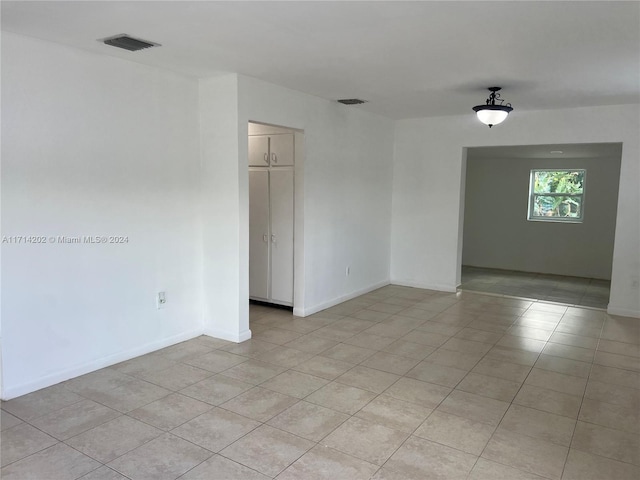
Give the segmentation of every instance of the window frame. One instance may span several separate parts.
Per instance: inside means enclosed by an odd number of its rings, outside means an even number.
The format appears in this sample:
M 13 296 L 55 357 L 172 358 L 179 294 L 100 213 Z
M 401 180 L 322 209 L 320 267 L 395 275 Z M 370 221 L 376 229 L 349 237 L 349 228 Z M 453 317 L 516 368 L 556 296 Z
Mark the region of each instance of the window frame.
M 565 223 L 582 224 L 584 221 L 587 170 L 584 168 L 534 168 L 530 170 L 528 203 L 527 216 L 527 221 L 540 222 Z M 535 193 L 535 176 L 536 172 L 583 172 L 582 193 L 577 194 L 561 193 Z M 535 197 L 546 197 L 544 196 L 574 197 L 580 197 L 580 217 L 556 217 L 538 216 L 534 215 Z

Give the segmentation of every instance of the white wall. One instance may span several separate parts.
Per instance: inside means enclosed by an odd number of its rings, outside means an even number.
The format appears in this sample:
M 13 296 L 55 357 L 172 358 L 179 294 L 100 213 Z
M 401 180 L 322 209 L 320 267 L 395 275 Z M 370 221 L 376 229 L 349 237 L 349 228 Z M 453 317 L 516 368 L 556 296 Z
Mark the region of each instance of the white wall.
M 56 236 L 97 235 L 125 235 L 129 242 L 121 245 L 2 245 L 2 332 L 3 398 L 10 398 L 203 333 L 241 342 L 251 336 L 248 323 L 248 227 L 247 122 L 251 119 L 305 130 L 306 144 L 296 135 L 300 164 L 297 170 L 296 255 L 301 259 L 296 267 L 298 314 L 305 315 L 389 282 L 393 128 L 391 120 L 237 75 L 195 81 L 169 72 L 3 32 L 2 214 L 4 236 L 31 235 Z M 163 310 L 156 310 L 156 292 L 166 291 L 168 302 Z M 351 276 L 345 276 L 345 267 L 351 266 Z
M 239 162 L 238 105 L 238 88 L 237 75 L 233 74 L 200 81 L 200 124 L 202 165 L 201 174 L 203 242 L 203 287 L 205 332 L 213 336 L 239 342 L 250 338 L 248 315 L 248 296 L 242 296 L 242 274 L 241 255 L 244 240 L 241 236 L 242 227 L 240 218 L 240 185 L 246 172 Z
M 194 80 L 142 65 L 11 34 L 2 33 L 2 235 L 70 236 L 81 235 L 128 235 L 128 243 L 118 245 L 2 244 L 2 332 L 3 398 L 9 398 L 190 337 L 202 331 L 200 259 L 201 255 L 198 224 L 199 186 L 198 85 Z M 156 293 L 165 290 L 168 302 L 163 310 L 156 309 Z
M 296 291 L 295 314 L 307 315 L 389 282 L 392 169 L 394 124 L 392 120 L 363 112 L 356 107 L 349 107 L 250 78 L 239 76 L 239 103 L 240 159 L 243 163 L 247 157 L 247 122 L 254 121 L 304 130 L 305 151 L 304 163 L 296 166 L 296 243 L 304 235 L 303 265 L 296 264 L 296 290 L 304 284 L 304 299 L 299 299 Z M 240 180 L 242 265 L 248 265 L 248 183 L 246 169 L 243 165 L 244 172 Z M 248 298 L 248 267 L 241 269 L 241 297 Z M 348 265 L 351 272 L 349 276 L 344 273 Z
M 520 112 L 516 109 L 505 123 L 490 129 L 478 122 L 473 115 L 403 120 L 396 123 L 392 229 L 391 282 L 452 290 L 459 284 L 462 246 L 461 208 L 464 203 L 463 161 L 466 147 L 483 146 L 623 142 L 609 312 L 623 315 L 640 316 L 640 188 L 640 110 L 638 105 L 628 105 L 544 111 Z
M 525 158 L 476 158 L 471 148 L 467 153 L 466 174 L 466 189 L 464 215 L 463 264 L 472 266 L 603 279 L 610 279 L 611 274 L 620 166 L 620 158 L 563 158 L 549 159 Z M 532 169 L 551 169 L 555 168 L 586 169 L 584 216 L 582 223 L 527 221 L 530 174 Z

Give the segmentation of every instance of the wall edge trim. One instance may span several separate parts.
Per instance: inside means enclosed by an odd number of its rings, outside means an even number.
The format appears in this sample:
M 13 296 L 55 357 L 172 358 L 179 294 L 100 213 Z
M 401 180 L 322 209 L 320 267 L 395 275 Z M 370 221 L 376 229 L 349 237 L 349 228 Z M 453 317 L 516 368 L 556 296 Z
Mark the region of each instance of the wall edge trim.
M 608 314 L 627 317 L 636 318 L 640 319 L 640 310 L 636 310 L 625 308 L 609 305 L 606 311 Z
M 250 329 L 238 333 L 215 329 L 205 329 L 204 334 L 212 337 L 237 343 L 241 343 L 252 338 L 252 333 Z
M 62 382 L 128 360 L 196 337 L 203 334 L 202 329 L 196 329 L 160 340 L 148 343 L 141 346 L 84 363 L 47 375 L 41 377 L 33 381 L 4 389 L 1 396 L 2 400 L 9 400 Z
M 372 291 L 390 284 L 389 280 L 384 280 L 384 281 L 373 284 L 345 295 L 339 296 L 308 308 L 294 308 L 293 312 L 294 316 L 305 317 L 352 299 Z
M 412 280 L 398 279 L 394 279 L 391 283 L 392 285 L 396 285 L 416 288 L 439 291 L 443 292 L 452 293 L 457 292 L 457 285 L 451 284 L 435 284 L 419 282 Z

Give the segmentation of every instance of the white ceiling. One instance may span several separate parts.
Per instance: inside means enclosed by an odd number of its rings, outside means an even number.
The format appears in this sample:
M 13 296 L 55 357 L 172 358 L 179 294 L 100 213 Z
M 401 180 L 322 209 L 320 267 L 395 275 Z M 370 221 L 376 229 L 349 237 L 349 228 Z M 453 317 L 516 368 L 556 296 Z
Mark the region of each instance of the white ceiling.
M 502 95 L 517 111 L 631 103 L 640 103 L 640 2 L 594 2 L 536 1 L 486 2 L 482 1 L 290 2 L 145 1 L 77 2 L 2 1 L 2 29 L 199 77 L 215 76 L 225 72 L 235 72 L 328 99 L 361 97 L 370 103 L 355 107 L 394 118 L 408 118 L 471 113 L 471 107 L 485 102 L 488 86 L 503 86 Z M 132 53 L 102 44 L 95 40 L 122 33 L 160 43 L 163 47 Z

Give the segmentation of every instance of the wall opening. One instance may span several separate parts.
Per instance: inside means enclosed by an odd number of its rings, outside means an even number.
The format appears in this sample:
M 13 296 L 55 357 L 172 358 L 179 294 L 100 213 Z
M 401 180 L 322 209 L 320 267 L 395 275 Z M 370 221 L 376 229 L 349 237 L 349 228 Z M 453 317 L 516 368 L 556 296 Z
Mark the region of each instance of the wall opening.
M 301 297 L 298 290 L 302 288 L 302 271 L 299 267 L 302 263 L 302 250 L 299 245 L 302 241 L 301 214 L 301 175 L 304 158 L 304 132 L 296 129 L 251 121 L 248 125 L 248 156 L 247 163 L 249 206 L 249 300 L 255 306 L 293 310 L 297 306 Z
M 468 148 L 463 166 L 464 197 L 461 204 L 462 229 L 459 265 L 462 289 L 471 290 L 601 308 L 607 307 L 613 260 L 622 143 L 599 143 L 595 144 L 574 144 Z M 566 221 L 571 219 L 560 218 L 555 221 L 530 221 L 531 195 L 531 174 L 533 170 L 586 171 L 581 222 Z M 549 203 L 575 199 L 569 195 L 556 194 L 564 189 L 576 189 L 575 185 L 564 185 L 573 177 L 559 174 L 542 186 L 551 192 L 542 199 Z M 550 205 L 548 209 L 554 215 L 574 211 Z

